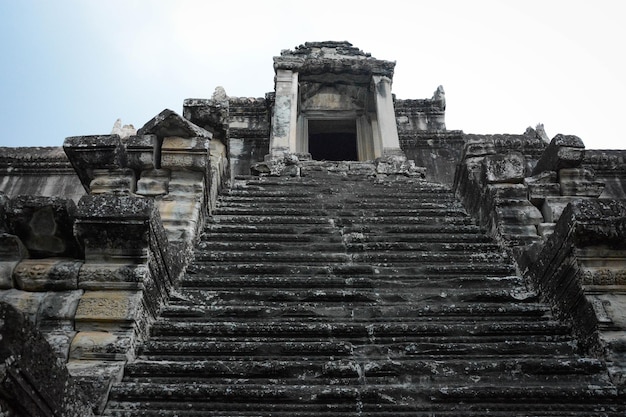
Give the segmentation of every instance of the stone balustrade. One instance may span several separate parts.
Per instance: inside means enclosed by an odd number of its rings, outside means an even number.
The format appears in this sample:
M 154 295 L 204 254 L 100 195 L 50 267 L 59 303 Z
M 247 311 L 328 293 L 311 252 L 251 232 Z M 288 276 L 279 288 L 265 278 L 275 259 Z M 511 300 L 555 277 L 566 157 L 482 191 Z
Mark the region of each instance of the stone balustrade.
M 76 203 L 68 198 L 0 195 L 0 300 L 14 307 L 33 323 L 87 394 L 96 413 L 103 409 L 111 384 L 122 377 L 123 363 L 134 358 L 136 345 L 147 336 L 151 325 L 170 295 L 191 256 L 193 243 L 210 210 L 228 170 L 224 145 L 211 142 L 211 133 L 194 125 L 171 111 L 165 110 L 140 129 L 139 134 L 123 140 L 118 135 L 107 135 L 72 137 L 66 139 L 64 149 L 87 193 Z
M 582 346 L 588 351 L 608 359 L 613 363 L 612 374 L 616 383 L 624 387 L 626 363 L 626 343 L 624 339 L 626 303 L 626 235 L 626 203 L 622 200 L 599 198 L 604 188 L 604 183 L 596 180 L 593 170 L 583 166 L 585 151 L 583 142 L 575 136 L 556 135 L 537 160 L 528 159 L 518 152 L 497 153 L 492 138 L 485 136 L 467 138 L 463 156 L 456 172 L 455 189 L 470 213 L 478 217 L 481 224 L 513 254 L 521 271 L 532 280 L 563 318 L 571 320 Z

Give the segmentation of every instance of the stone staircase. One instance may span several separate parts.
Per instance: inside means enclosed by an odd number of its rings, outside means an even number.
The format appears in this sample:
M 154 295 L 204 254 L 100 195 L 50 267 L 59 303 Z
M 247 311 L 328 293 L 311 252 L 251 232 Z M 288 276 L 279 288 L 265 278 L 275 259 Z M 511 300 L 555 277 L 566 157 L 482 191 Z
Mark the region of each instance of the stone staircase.
M 196 248 L 195 258 L 177 292 L 151 331 L 151 337 L 140 349 L 137 361 L 127 364 L 123 381 L 111 389 L 106 416 L 309 416 L 623 416 L 626 410 L 601 361 L 580 356 L 568 325 L 553 319 L 549 308 L 523 283 L 505 252 L 483 233 L 445 186 L 410 177 L 378 179 L 313 171 L 303 178 L 250 178 L 237 180 L 221 197 L 219 205 Z

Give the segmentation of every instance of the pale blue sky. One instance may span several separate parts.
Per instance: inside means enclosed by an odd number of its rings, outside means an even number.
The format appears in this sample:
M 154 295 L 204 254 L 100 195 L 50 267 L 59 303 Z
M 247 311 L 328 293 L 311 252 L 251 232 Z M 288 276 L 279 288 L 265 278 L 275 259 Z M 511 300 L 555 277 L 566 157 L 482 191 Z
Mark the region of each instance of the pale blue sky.
M 307 41 L 347 40 L 377 58 L 397 61 L 393 90 L 398 98 L 429 98 L 439 84 L 443 84 L 447 98 L 447 127 L 471 133 L 522 133 L 526 128 L 543 122 L 550 137 L 558 133 L 577 134 L 589 148 L 626 148 L 626 136 L 623 132 L 626 91 L 624 48 L 626 29 L 623 1 L 530 0 L 524 1 L 455 0 L 431 1 L 328 1 L 304 2 L 269 0 L 263 1 L 137 0 L 0 0 L 0 35 L 2 63 L 0 67 L 0 121 L 4 131 L 0 139 L 0 146 L 61 146 L 66 136 L 109 133 L 117 117 L 138 128 L 166 107 L 182 114 L 182 100 L 192 97 L 209 98 L 218 84 L 224 87 L 229 95 L 260 97 L 273 89 L 272 56 Z

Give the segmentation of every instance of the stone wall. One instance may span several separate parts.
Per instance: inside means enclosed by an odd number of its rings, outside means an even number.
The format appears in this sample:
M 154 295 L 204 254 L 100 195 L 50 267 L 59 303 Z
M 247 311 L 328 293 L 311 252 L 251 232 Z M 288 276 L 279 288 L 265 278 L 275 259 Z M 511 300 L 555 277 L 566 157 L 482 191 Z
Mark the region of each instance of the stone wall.
M 426 179 L 450 185 L 453 184 L 456 167 L 461 158 L 465 137 L 462 131 L 423 131 L 399 130 L 399 136 L 401 147 L 408 159 L 414 161 L 416 165 L 426 168 Z
M 213 132 L 214 138 L 221 141 L 226 148 L 230 169 L 230 178 L 239 175 L 249 175 L 251 166 L 255 163 L 260 162 L 269 152 L 270 120 L 271 108 L 273 104 L 273 94 L 268 94 L 268 98 L 249 98 L 227 97 L 224 91 L 219 86 L 211 99 L 185 99 L 183 114 L 185 118 L 195 124 Z
M 576 136 L 558 134 L 540 154 L 537 142 L 527 130 L 528 142 L 510 146 L 497 146 L 497 139 L 489 135 L 467 135 L 462 159 L 455 177 L 455 190 L 467 208 L 493 236 L 507 248 L 515 258 L 521 271 L 531 279 L 560 316 L 572 322 L 582 348 L 609 361 L 614 382 L 623 387 L 625 383 L 626 355 L 624 334 L 626 323 L 623 318 L 626 310 L 626 254 L 625 237 L 626 209 L 624 201 L 609 197 L 621 198 L 624 194 L 622 166 L 620 162 L 624 155 L 622 151 L 586 151 L 583 142 Z M 607 193 L 604 180 L 613 184 Z
M 61 147 L 34 147 L 14 148 L 0 147 L 0 190 L 10 197 L 21 195 L 60 196 L 70 198 L 76 202 L 86 193 Z

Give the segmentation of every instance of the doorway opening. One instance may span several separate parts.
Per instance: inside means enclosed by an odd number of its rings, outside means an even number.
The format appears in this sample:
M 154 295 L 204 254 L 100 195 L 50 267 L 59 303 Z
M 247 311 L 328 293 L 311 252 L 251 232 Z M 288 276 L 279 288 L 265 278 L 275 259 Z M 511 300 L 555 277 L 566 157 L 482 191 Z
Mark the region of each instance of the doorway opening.
M 327 160 L 331 161 L 358 160 L 357 136 L 356 119 L 328 119 L 326 120 L 308 120 L 308 138 L 309 152 L 313 160 Z

